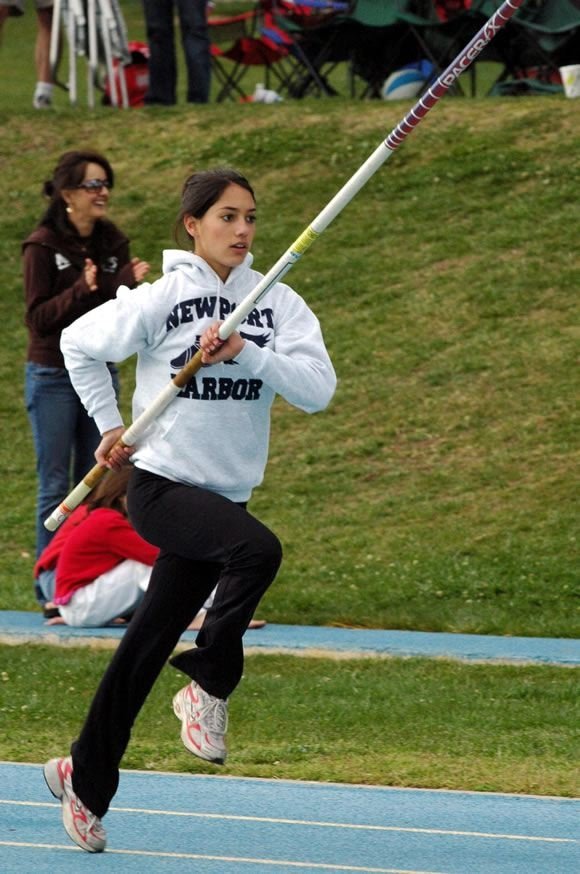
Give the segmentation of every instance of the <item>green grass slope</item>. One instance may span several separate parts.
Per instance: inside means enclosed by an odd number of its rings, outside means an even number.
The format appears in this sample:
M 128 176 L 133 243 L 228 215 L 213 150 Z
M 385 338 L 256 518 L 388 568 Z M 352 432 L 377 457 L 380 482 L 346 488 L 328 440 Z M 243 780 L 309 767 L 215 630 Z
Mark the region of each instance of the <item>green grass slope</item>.
M 285 546 L 285 563 L 260 612 L 270 621 L 503 634 L 567 636 L 578 634 L 577 478 L 577 382 L 579 257 L 577 236 L 580 187 L 579 103 L 554 96 L 511 99 L 444 99 L 314 245 L 287 278 L 318 314 L 340 381 L 329 411 L 309 418 L 278 400 L 274 409 L 270 463 L 265 482 L 252 499 L 252 510 L 277 531 Z M 63 150 L 89 144 L 108 153 L 118 175 L 110 215 L 131 236 L 134 253 L 150 261 L 159 275 L 162 248 L 173 247 L 172 230 L 182 180 L 194 168 L 231 163 L 254 181 L 259 201 L 259 228 L 254 252 L 256 268 L 266 271 L 396 124 L 409 105 L 332 100 L 128 111 L 72 109 L 61 103 L 54 112 L 39 114 L 21 104 L 7 107 L 5 86 L 0 84 L 0 200 L 1 324 L 2 507 L 0 608 L 35 609 L 31 591 L 35 486 L 34 455 L 22 397 L 25 344 L 20 245 L 44 209 L 39 190 Z M 133 362 L 124 365 L 124 405 L 129 409 Z
M 171 669 L 163 670 L 138 718 L 123 763 L 123 768 L 273 778 L 508 792 L 577 797 L 580 789 L 577 772 L 569 764 L 577 759 L 577 713 L 574 707 L 577 673 L 568 669 L 548 666 L 471 665 L 428 659 L 318 659 L 279 655 L 249 655 L 240 688 L 230 699 L 229 755 L 225 767 L 212 765 L 186 753 L 179 739 L 179 728 L 171 707 L 172 696 L 184 684 L 184 677 Z M 93 649 L 46 646 L 0 646 L 2 702 L 0 709 L 0 760 L 38 762 L 63 754 L 80 729 L 95 688 L 110 659 L 110 653 Z

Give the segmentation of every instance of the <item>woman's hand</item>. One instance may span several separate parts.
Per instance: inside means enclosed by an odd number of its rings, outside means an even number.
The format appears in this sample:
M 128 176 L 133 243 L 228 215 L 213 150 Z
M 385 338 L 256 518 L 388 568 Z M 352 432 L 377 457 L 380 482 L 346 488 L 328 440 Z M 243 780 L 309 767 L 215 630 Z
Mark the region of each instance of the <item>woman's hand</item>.
M 203 364 L 215 364 L 235 358 L 243 349 L 245 342 L 238 332 L 233 332 L 226 340 L 222 340 L 219 336 L 218 332 L 222 322 L 215 322 L 205 330 L 200 339 L 200 346 L 202 353 L 202 360 Z
M 84 279 L 91 292 L 98 290 L 97 277 L 97 267 L 90 258 L 86 258 L 84 266 Z
M 144 278 L 150 270 L 150 266 L 148 262 L 143 261 L 136 257 L 132 257 L 131 262 L 132 270 L 134 279 L 136 283 L 140 283 Z
M 115 446 L 126 430 L 123 426 L 110 430 L 103 433 L 101 441 L 95 452 L 95 459 L 101 466 L 105 466 L 111 469 L 118 470 L 130 461 L 130 457 L 135 450 L 134 446 Z

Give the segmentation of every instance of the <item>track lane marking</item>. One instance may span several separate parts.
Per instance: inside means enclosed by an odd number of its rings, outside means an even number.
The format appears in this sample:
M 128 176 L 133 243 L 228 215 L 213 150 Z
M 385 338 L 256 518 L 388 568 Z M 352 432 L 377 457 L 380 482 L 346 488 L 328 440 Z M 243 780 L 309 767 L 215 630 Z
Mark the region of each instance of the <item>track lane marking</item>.
M 137 814 L 153 816 L 167 816 L 230 821 L 251 822 L 353 830 L 425 834 L 519 841 L 578 844 L 579 840 L 572 838 L 526 835 L 517 835 L 502 833 L 491 833 L 462 830 L 376 825 L 368 824 L 338 823 L 280 818 L 180 811 L 125 807 L 111 807 L 110 812 Z M 0 799 L 0 804 L 52 808 L 61 806 L 53 802 L 35 802 Z
M 445 872 L 439 872 L 411 869 L 400 869 L 342 865 L 311 862 L 299 862 L 295 861 L 209 855 L 203 854 L 176 853 L 134 850 L 112 849 L 106 849 L 106 855 L 117 855 L 188 860 L 231 862 L 235 863 L 261 865 L 273 867 L 292 867 L 298 869 L 314 869 L 324 871 L 334 871 L 355 872 L 355 874 L 445 874 Z M 0 846 L 27 849 L 35 849 L 62 850 L 77 853 L 84 853 L 80 848 L 68 845 L 52 844 L 38 844 L 27 842 L 0 841 Z

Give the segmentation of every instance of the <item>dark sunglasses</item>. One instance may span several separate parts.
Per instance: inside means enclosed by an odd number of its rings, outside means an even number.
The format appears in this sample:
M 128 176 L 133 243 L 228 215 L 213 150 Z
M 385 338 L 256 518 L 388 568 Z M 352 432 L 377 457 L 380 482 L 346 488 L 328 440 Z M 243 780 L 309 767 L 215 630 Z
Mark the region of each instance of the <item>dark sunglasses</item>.
M 91 179 L 83 182 L 76 186 L 79 189 L 83 189 L 89 192 L 95 192 L 100 191 L 104 188 L 107 189 L 111 189 L 113 184 L 108 180 L 95 179 Z

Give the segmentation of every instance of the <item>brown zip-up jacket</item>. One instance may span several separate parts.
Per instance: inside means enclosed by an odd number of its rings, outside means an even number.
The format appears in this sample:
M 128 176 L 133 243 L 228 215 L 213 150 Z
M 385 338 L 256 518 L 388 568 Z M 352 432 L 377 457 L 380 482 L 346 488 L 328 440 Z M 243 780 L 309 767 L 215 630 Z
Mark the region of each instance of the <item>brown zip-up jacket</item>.
M 49 367 L 65 367 L 60 348 L 60 336 L 62 330 L 86 312 L 115 297 L 117 289 L 122 285 L 134 287 L 135 283 L 130 260 L 129 241 L 114 224 L 106 220 L 101 220 L 101 228 L 107 241 L 104 253 L 97 259 L 94 236 L 84 239 L 77 235 L 62 239 L 50 228 L 41 225 L 23 242 L 24 280 L 26 310 L 25 321 L 29 334 L 27 360 Z M 84 258 L 91 258 L 97 265 L 97 291 L 91 291 L 84 278 Z

